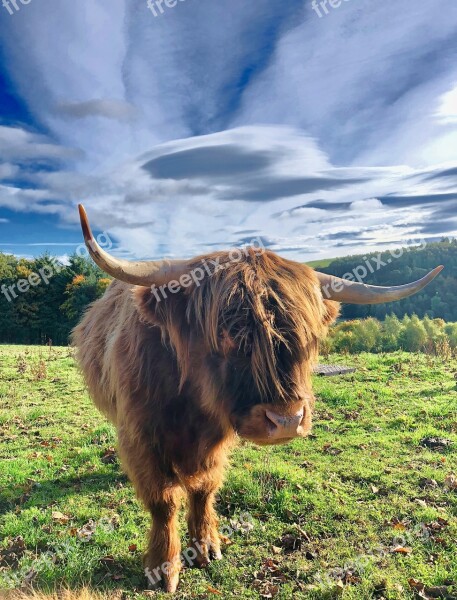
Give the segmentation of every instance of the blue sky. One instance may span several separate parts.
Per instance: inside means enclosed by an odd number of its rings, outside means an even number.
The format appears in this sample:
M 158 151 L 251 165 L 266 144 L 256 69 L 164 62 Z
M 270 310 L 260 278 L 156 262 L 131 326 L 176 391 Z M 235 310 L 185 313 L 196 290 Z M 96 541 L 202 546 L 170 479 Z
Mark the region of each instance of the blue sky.
M 81 243 L 76 206 L 82 200 L 97 231 L 106 231 L 114 243 L 114 252 L 128 257 L 188 256 L 245 242 L 259 235 L 268 246 L 290 258 L 308 260 L 393 247 L 407 242 L 457 234 L 457 3 L 453 0 L 349 0 L 319 17 L 310 0 L 180 0 L 156 18 L 145 0 L 80 0 L 76 2 L 33 0 L 24 5 L 18 0 L 19 11 L 0 6 L 0 250 L 28 257 L 47 251 L 65 257 Z

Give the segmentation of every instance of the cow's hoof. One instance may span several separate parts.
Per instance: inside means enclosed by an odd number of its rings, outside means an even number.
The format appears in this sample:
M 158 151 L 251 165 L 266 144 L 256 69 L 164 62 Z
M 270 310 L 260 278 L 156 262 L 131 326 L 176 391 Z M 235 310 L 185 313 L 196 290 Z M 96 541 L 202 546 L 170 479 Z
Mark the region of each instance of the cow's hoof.
M 179 582 L 179 573 L 172 573 L 174 574 L 167 575 L 163 574 L 162 578 L 154 581 L 148 580 L 148 584 L 147 589 L 154 591 L 164 591 L 168 593 L 172 593 L 176 592 Z
M 210 554 L 211 559 L 214 560 L 221 560 L 223 557 L 222 553 L 220 549 L 211 549 Z
M 177 589 L 179 581 L 179 573 L 173 573 L 168 576 L 164 577 L 163 587 L 165 592 L 170 593 L 174 593 Z
M 170 577 L 164 577 L 163 579 L 153 583 L 149 582 L 147 589 L 153 591 L 164 591 L 168 593 L 172 593 L 176 592 L 179 582 L 179 574 L 176 574 Z
M 181 560 L 179 556 L 169 561 L 166 561 L 159 567 L 154 568 L 146 567 L 145 572 L 148 582 L 148 589 L 156 591 L 162 590 L 169 593 L 174 593 L 178 586 L 179 580 L 179 576 L 181 569 Z
M 200 568 L 204 568 L 208 566 L 212 560 L 218 560 L 222 559 L 222 553 L 221 553 L 219 541 L 215 542 L 201 542 L 192 544 L 190 547 L 195 551 L 196 555 L 193 560 L 194 565 Z

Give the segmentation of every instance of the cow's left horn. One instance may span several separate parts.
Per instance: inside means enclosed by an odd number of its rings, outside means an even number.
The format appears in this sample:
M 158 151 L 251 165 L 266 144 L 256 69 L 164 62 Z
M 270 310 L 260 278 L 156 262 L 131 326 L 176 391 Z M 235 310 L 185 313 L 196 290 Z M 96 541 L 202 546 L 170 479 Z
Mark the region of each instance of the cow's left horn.
M 116 279 L 135 285 L 146 286 L 157 285 L 155 286 L 165 285 L 174 279 L 179 279 L 180 276 L 188 272 L 190 268 L 187 260 L 134 261 L 129 261 L 113 257 L 101 248 L 93 236 L 89 223 L 86 212 L 82 204 L 78 204 L 79 212 L 84 239 L 90 255 L 96 264 L 104 271 Z
M 328 299 L 351 304 L 377 304 L 390 302 L 400 300 L 418 292 L 430 283 L 442 270 L 444 266 L 438 266 L 421 279 L 405 285 L 388 287 L 380 287 L 351 281 L 327 274 L 316 272 L 324 299 Z

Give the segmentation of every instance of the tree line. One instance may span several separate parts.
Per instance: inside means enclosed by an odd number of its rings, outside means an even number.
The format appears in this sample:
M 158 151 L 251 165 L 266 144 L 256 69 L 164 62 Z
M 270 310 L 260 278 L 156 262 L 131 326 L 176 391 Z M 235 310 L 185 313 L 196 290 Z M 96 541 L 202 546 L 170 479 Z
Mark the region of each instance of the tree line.
M 87 306 L 102 295 L 111 281 L 88 257 L 76 255 L 71 256 L 67 264 L 63 264 L 57 259 L 48 254 L 30 260 L 0 253 L 0 343 L 37 344 L 47 344 L 62 345 L 67 344 L 71 330 L 78 322 Z

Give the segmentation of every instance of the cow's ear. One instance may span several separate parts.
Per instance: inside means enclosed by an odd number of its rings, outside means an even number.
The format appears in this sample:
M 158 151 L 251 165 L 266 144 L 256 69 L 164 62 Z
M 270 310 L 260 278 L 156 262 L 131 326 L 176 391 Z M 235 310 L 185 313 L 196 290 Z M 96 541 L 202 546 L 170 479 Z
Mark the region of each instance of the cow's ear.
M 340 309 L 340 303 L 324 299 L 324 304 L 325 308 L 323 322 L 325 326 L 329 326 L 333 324 L 339 315 Z
M 133 290 L 134 300 L 141 318 L 148 323 L 162 327 L 168 327 L 170 323 L 179 326 L 180 315 L 183 318 L 185 314 L 185 295 L 181 293 L 173 294 L 168 293 L 165 297 L 157 288 L 135 287 Z

